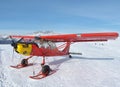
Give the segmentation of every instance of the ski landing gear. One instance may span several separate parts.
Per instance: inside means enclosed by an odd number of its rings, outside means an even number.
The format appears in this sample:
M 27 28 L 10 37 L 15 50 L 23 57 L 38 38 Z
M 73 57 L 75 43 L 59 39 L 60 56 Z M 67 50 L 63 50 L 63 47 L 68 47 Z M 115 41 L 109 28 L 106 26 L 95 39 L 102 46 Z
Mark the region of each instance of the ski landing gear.
M 23 59 L 21 62 L 21 65 L 24 67 L 28 65 L 28 60 L 27 59 Z
M 57 72 L 55 70 L 51 70 L 49 66 L 48 65 L 44 65 L 43 64 L 42 69 L 37 75 L 33 76 L 29 76 L 30 78 L 35 79 L 41 79 L 53 74 L 53 73 Z
M 15 68 L 17 68 L 18 69 L 26 67 L 31 66 L 34 64 L 32 63 L 28 63 L 28 59 L 22 59 L 21 63 L 17 65 L 13 66 L 10 67 Z
M 44 65 L 43 64 L 42 69 L 41 71 L 43 75 L 47 76 L 50 72 L 51 71 L 52 71 L 48 65 Z

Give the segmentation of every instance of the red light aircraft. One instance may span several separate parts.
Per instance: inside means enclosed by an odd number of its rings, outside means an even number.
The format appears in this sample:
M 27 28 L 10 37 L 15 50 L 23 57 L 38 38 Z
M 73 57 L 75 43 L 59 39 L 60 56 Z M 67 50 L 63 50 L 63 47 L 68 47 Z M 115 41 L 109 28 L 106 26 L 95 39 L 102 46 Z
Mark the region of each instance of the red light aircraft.
M 120 35 L 116 32 L 102 32 L 100 33 L 88 33 L 72 34 L 65 34 L 53 35 L 41 36 L 37 37 L 39 39 L 39 43 L 42 44 L 44 43 L 44 46 L 40 46 L 37 44 L 36 43 L 34 39 L 36 38 L 36 36 L 18 36 L 14 35 L 9 37 L 12 39 L 12 43 L 11 45 L 15 48 L 14 49 L 15 51 L 20 54 L 28 56 L 30 56 L 20 63 L 24 63 L 22 65 L 20 64 L 16 66 L 12 66 L 15 67 L 20 68 L 28 65 L 28 61 L 26 61 L 34 56 L 41 56 L 43 57 L 42 62 L 41 66 L 42 65 L 46 66 L 44 65 L 45 63 L 45 57 L 50 56 L 56 56 L 69 55 L 70 58 L 71 56 L 69 50 L 71 44 L 75 42 L 85 42 L 102 41 L 114 40 Z M 54 44 L 58 42 L 66 42 L 58 47 Z M 13 39 L 16 39 L 17 38 L 21 40 L 15 42 Z M 63 50 L 59 50 L 59 48 L 63 48 Z M 35 77 L 33 78 L 40 76 L 38 75 L 32 77 Z M 47 72 L 49 71 L 50 73 L 50 69 L 48 69 Z

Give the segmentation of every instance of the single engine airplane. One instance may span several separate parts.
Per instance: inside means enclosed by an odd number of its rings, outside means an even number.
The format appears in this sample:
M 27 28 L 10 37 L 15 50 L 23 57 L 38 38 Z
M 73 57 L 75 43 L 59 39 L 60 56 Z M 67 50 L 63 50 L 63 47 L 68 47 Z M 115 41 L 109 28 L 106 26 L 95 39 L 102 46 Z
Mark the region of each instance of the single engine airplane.
M 49 74 L 50 70 L 49 66 L 46 66 L 45 63 L 45 57 L 50 56 L 58 56 L 69 55 L 70 59 L 72 56 L 70 55 L 71 53 L 69 52 L 70 46 L 71 44 L 77 42 L 86 42 L 103 41 L 114 40 L 120 35 L 116 32 L 102 32 L 98 33 L 88 33 L 72 34 L 64 34 L 54 35 L 32 36 L 23 36 L 11 35 L 10 38 L 12 39 L 12 43 L 11 45 L 13 46 L 15 51 L 20 54 L 27 56 L 29 56 L 29 57 L 23 60 L 22 60 L 21 64 L 20 64 L 16 66 L 12 66 L 15 67 L 19 68 L 24 67 L 29 65 L 28 63 L 28 59 L 32 58 L 34 56 L 42 56 L 43 60 L 42 58 L 42 63 L 41 65 L 46 68 L 42 68 L 43 72 L 47 73 L 47 74 L 43 76 L 45 76 Z M 59 46 L 56 46 L 57 41 L 58 42 L 63 42 L 65 43 Z M 35 78 L 39 76 L 40 75 L 42 74 L 37 74 L 39 75 L 33 76 L 30 78 Z M 13 39 L 17 39 L 15 38 L 19 39 L 19 40 L 15 42 Z M 62 50 L 58 50 L 61 48 L 63 48 Z

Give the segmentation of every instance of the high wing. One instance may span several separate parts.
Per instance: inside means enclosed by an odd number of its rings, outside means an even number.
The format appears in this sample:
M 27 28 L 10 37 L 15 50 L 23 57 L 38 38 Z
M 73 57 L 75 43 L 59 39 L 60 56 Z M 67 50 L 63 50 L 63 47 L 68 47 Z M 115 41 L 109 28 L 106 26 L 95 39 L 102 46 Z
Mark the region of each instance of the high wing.
M 44 39 L 53 41 L 54 42 L 83 42 L 98 41 L 104 41 L 117 39 L 116 38 L 120 35 L 116 32 L 103 32 L 101 33 L 87 33 L 73 34 L 64 34 L 54 35 L 40 36 L 39 37 Z M 30 39 L 34 39 L 35 36 L 18 36 L 14 35 L 9 37 L 15 38 L 19 38 Z

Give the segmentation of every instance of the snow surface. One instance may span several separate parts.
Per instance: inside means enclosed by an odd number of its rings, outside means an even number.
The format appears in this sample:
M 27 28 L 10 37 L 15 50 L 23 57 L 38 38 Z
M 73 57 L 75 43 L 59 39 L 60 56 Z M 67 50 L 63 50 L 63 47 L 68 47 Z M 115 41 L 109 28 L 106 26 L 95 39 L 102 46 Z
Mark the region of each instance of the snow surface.
M 70 59 L 69 60 L 68 56 L 48 57 L 46 59 L 46 63 L 49 64 L 52 69 L 57 69 L 57 72 L 43 79 L 39 80 L 34 80 L 29 78 L 30 75 L 37 74 L 40 70 L 41 69 L 40 65 L 41 61 L 41 57 L 36 57 L 32 58 L 29 62 L 33 62 L 36 64 L 34 65 L 26 68 L 20 69 L 14 69 L 9 66 L 11 65 L 15 65 L 19 63 L 20 63 L 21 59 L 27 57 L 18 54 L 14 52 L 13 54 L 13 48 L 9 45 L 0 45 L 0 87 L 120 87 L 120 49 L 119 51 L 120 43 L 120 38 L 116 39 L 118 40 L 113 40 L 106 42 L 99 42 L 75 43 L 71 45 L 70 51 L 73 52 L 82 52 L 83 55 L 71 55 L 74 57 Z

